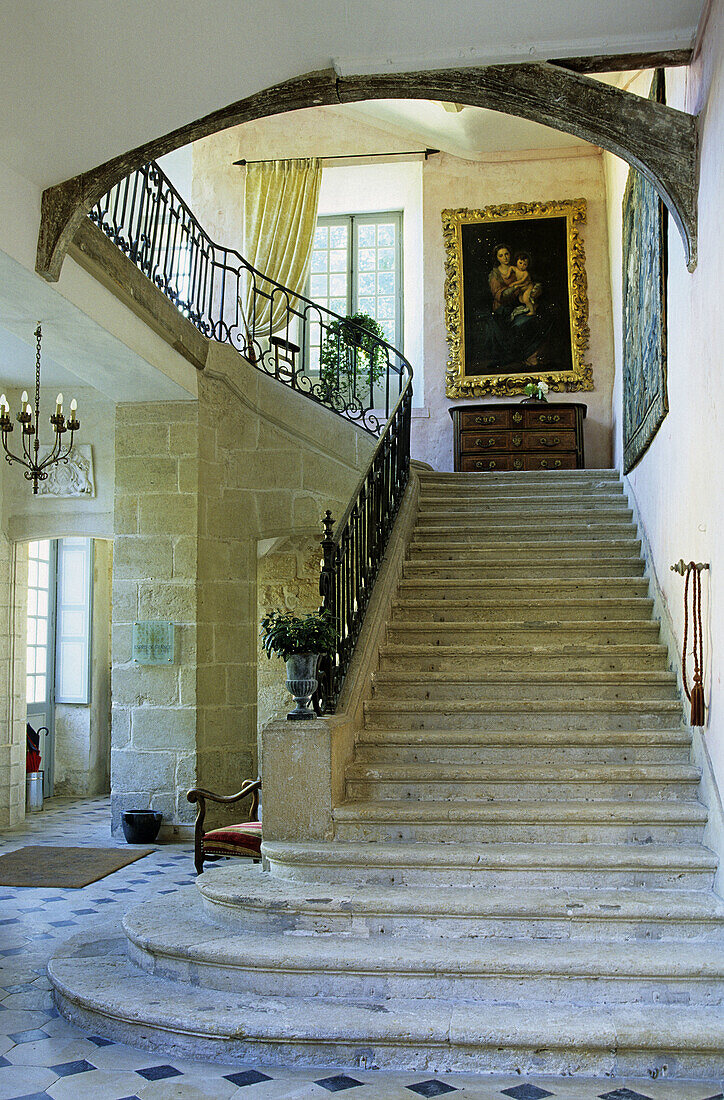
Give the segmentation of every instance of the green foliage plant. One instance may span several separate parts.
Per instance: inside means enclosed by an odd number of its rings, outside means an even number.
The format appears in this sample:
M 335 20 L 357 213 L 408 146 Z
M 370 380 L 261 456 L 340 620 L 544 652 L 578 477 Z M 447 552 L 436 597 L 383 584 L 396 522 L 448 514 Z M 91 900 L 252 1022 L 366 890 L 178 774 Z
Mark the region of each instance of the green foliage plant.
M 378 321 L 369 314 L 358 312 L 325 326 L 325 336 L 320 349 L 320 381 L 327 392 L 337 395 L 346 405 L 355 399 L 364 401 L 368 400 L 371 390 L 383 375 L 386 359 L 384 342 L 384 331 Z
M 260 634 L 262 639 L 262 645 L 268 657 L 277 656 L 286 661 L 290 656 L 305 653 L 327 653 L 335 651 L 337 640 L 337 631 L 331 615 L 328 611 L 310 613 L 302 617 L 275 609 L 262 617 Z

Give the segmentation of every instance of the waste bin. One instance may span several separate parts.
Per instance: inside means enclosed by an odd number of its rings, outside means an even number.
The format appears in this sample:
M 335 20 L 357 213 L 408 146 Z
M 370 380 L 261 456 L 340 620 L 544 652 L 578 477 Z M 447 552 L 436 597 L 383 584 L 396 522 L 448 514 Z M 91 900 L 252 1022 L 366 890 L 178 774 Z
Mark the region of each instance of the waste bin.
M 43 807 L 43 780 L 44 774 L 41 769 L 40 771 L 26 773 L 26 808 L 27 812 L 34 812 L 41 811 Z

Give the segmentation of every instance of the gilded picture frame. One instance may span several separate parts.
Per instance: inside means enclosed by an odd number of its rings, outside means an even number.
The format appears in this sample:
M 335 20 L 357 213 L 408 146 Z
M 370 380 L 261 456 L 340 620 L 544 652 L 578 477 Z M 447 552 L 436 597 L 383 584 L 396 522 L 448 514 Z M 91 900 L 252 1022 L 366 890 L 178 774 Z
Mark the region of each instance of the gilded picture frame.
M 465 398 L 491 394 L 502 397 L 522 393 L 528 383 L 543 381 L 554 391 L 593 390 L 593 367 L 584 361 L 590 340 L 585 251 L 580 229 L 586 218 L 586 199 L 499 205 L 478 209 L 448 209 L 441 212 L 445 253 L 445 314 L 449 357 L 446 372 L 446 397 Z

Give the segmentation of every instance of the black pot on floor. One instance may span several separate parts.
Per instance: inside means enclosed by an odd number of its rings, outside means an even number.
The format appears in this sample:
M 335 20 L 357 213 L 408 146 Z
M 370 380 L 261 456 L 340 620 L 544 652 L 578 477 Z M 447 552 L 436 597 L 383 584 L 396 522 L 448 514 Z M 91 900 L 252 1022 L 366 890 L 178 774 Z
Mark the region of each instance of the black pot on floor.
M 156 840 L 162 821 L 162 812 L 132 810 L 124 812 L 122 818 L 122 825 L 125 838 L 129 844 L 145 844 L 152 843 Z

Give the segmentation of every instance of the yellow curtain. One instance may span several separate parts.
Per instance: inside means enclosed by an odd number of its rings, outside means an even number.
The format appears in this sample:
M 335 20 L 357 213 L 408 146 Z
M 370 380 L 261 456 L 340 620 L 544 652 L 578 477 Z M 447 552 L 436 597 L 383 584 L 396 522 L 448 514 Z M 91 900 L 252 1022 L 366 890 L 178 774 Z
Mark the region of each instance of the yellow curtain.
M 286 287 L 295 294 L 302 294 L 307 281 L 316 224 L 321 173 L 321 162 L 317 157 L 303 160 L 268 162 L 248 165 L 246 169 L 244 218 L 245 226 L 244 256 L 258 271 Z M 287 296 L 279 292 L 272 294 L 274 288 L 267 280 L 256 277 L 256 287 L 272 299 L 254 293 L 254 281 L 249 277 L 246 290 L 246 318 L 249 325 L 254 317 L 256 336 L 272 334 L 287 327 Z M 290 294 L 289 303 L 296 306 L 296 298 Z

